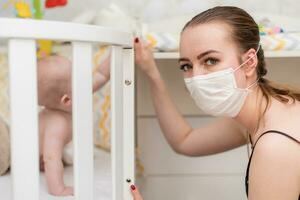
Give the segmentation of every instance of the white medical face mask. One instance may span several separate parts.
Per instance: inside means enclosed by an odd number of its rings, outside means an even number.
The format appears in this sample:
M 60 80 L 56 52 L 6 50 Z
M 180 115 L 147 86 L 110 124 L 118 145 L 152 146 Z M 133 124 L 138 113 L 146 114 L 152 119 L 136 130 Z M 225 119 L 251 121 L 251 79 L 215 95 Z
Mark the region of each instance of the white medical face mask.
M 253 83 L 245 89 L 239 88 L 237 86 L 234 74 L 234 72 L 240 68 L 256 55 L 260 47 L 259 46 L 255 54 L 240 65 L 236 69 L 230 68 L 204 75 L 200 75 L 189 78 L 184 79 L 186 86 L 189 91 L 191 96 L 194 100 L 197 106 L 206 113 L 213 116 L 222 116 L 235 117 L 240 111 L 245 101 L 247 96 L 250 91 L 249 88 L 256 84 L 258 80 Z

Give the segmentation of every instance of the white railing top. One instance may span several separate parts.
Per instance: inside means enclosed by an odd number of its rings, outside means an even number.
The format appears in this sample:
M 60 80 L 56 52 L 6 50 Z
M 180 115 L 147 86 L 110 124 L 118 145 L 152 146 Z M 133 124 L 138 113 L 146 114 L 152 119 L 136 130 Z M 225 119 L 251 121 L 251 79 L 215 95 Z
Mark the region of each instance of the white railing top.
M 52 21 L 42 20 L 26 19 L 4 18 L 0 18 L 0 39 L 3 38 L 42 39 L 48 39 L 52 40 L 92 42 L 124 46 L 128 47 L 132 47 L 133 38 L 131 33 L 127 32 L 99 26 L 93 25 L 80 24 L 65 22 Z

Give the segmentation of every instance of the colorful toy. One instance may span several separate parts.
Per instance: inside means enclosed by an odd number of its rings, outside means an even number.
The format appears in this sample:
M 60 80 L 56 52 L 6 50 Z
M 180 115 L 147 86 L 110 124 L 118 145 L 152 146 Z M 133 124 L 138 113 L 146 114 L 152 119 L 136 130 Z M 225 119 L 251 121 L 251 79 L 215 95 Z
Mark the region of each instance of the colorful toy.
M 34 10 L 34 18 L 37 19 L 42 19 L 43 15 L 42 9 L 41 8 L 41 4 L 40 0 L 33 0 L 32 2 Z
M 65 6 L 67 4 L 67 0 L 46 0 L 45 3 L 45 7 L 48 8 L 52 8 L 60 6 Z
M 38 46 L 37 57 L 40 58 L 51 55 L 52 51 L 53 41 L 49 40 L 38 40 L 37 42 Z
M 280 33 L 283 33 L 284 32 L 283 28 L 280 27 L 275 25 L 267 18 L 262 19 L 259 23 L 258 23 L 260 35 L 272 35 Z
M 30 7 L 30 4 L 24 0 L 18 0 L 20 1 L 12 0 L 8 0 L 3 6 L 4 9 L 6 9 L 11 5 L 13 6 L 14 10 L 15 16 L 21 18 L 32 18 L 32 11 Z
M 16 17 L 23 18 L 29 18 L 42 19 L 43 17 L 42 5 L 40 0 L 32 0 L 32 8 L 30 7 L 30 3 L 29 3 L 24 0 L 8 0 L 8 1 L 4 6 L 4 8 L 7 8 L 10 4 L 14 5 L 15 13 Z M 50 55 L 52 52 L 52 46 L 53 42 L 49 40 L 39 40 L 37 41 L 38 47 L 37 54 L 38 58 L 42 58 L 42 57 Z M 64 6 L 67 4 L 67 0 L 46 0 L 45 3 L 45 7 L 47 8 L 51 8 L 59 6 Z
M 16 2 L 15 4 L 15 8 L 17 17 L 24 18 L 31 18 L 32 16 L 30 6 L 28 3 L 24 2 Z

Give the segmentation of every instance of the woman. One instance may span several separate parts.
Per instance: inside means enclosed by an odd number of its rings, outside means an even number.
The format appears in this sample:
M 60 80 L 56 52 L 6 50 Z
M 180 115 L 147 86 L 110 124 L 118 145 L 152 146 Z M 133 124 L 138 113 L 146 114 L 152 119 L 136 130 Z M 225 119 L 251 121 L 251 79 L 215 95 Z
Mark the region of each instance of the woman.
M 154 104 L 160 126 L 168 142 L 177 153 L 189 156 L 201 156 L 213 154 L 229 150 L 244 145 L 248 143 L 245 134 L 249 135 L 250 140 L 253 150 L 250 157 L 245 182 L 248 199 L 253 200 L 295 200 L 300 199 L 300 128 L 299 124 L 300 116 L 300 92 L 271 82 L 264 77 L 267 73 L 264 57 L 264 53 L 259 43 L 259 33 L 258 26 L 250 15 L 238 7 L 216 7 L 199 14 L 189 21 L 182 30 L 180 42 L 180 55 L 179 64 L 182 71 L 186 86 L 198 107 L 208 114 L 219 117 L 215 122 L 194 130 L 179 113 L 171 100 L 165 85 L 160 75 L 150 50 L 136 37 L 135 42 L 136 62 L 145 73 L 149 80 Z M 132 190 L 135 200 L 142 199 L 136 188 L 132 186 Z

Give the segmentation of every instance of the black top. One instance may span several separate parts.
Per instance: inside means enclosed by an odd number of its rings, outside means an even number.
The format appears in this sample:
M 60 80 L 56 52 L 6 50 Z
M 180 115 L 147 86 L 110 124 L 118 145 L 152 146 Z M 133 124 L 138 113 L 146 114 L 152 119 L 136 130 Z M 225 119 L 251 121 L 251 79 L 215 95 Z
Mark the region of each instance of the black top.
M 246 193 L 248 197 L 248 189 L 249 173 L 251 161 L 254 150 L 255 147 L 259 139 L 264 135 L 268 133 L 275 133 L 283 135 L 294 141 L 299 144 L 300 144 L 300 140 L 299 142 L 298 140 L 294 138 L 289 135 L 279 131 L 274 130 L 270 130 L 265 132 L 261 135 L 260 136 L 252 147 L 252 152 L 248 163 L 246 175 L 245 180 Z M 300 200 L 300 194 L 298 199 L 299 200 Z M 251 143 L 252 145 L 252 142 Z

